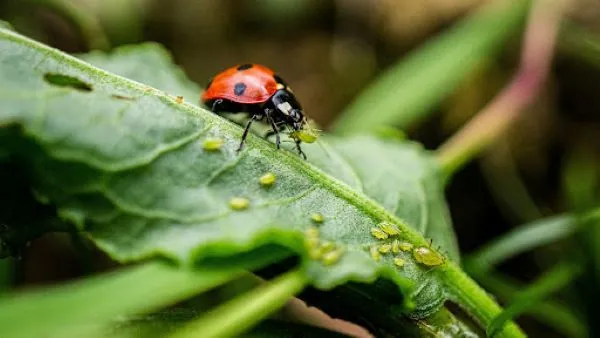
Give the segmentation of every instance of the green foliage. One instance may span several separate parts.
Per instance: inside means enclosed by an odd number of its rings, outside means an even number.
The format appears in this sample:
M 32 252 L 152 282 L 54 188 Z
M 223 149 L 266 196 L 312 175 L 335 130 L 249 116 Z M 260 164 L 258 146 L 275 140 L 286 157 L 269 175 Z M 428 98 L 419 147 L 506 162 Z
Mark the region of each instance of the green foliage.
M 154 262 L 112 273 L 65 285 L 49 290 L 43 290 L 16 297 L 6 293 L 0 300 L 0 320 L 3 324 L 0 329 L 2 337 L 37 337 L 45 335 L 56 337 L 76 336 L 82 332 L 101 329 L 106 324 L 125 314 L 151 311 L 187 298 L 195 294 L 209 289 L 240 276 L 246 267 L 255 268 L 260 266 L 260 261 L 264 263 L 269 261 L 264 254 L 255 258 L 254 264 L 244 264 L 223 268 L 200 268 L 195 270 L 181 269 L 159 262 Z M 35 318 L 35 325 L 31 325 L 31 318 Z
M 339 131 L 346 132 L 365 130 L 373 130 L 381 126 L 394 125 L 404 128 L 427 115 L 444 98 L 452 92 L 478 62 L 494 53 L 503 42 L 511 36 L 523 20 L 528 10 L 530 1 L 508 1 L 495 4 L 458 23 L 456 27 L 442 34 L 395 65 L 373 83 L 346 109 L 336 126 Z
M 482 276 L 490 270 L 496 265 L 512 257 L 540 246 L 548 244 L 565 238 L 575 232 L 578 228 L 574 216 L 570 215 L 560 215 L 539 220 L 526 224 L 520 226 L 487 244 L 473 253 L 469 255 L 465 261 L 465 268 L 473 275 Z
M 556 266 L 537 280 L 527 286 L 524 290 L 520 291 L 511 303 L 499 316 L 494 319 L 487 329 L 488 336 L 493 336 L 497 333 L 499 328 L 507 321 L 526 311 L 526 310 L 535 306 L 551 294 L 563 288 L 573 281 L 580 274 L 580 269 L 575 265 L 567 263 L 563 263 Z
M 123 263 L 164 256 L 185 268 L 207 268 L 216 262 L 221 268 L 239 267 L 240 260 L 259 249 L 283 248 L 300 256 L 302 277 L 315 287 L 327 290 L 351 281 L 369 283 L 381 278 L 393 282 L 402 293 L 385 301 L 381 307 L 383 313 L 422 319 L 436 312 L 449 297 L 464 307 L 485 325 L 499 312 L 498 306 L 457 267 L 458 251 L 448 217 L 436 165 L 429 153 L 413 143 L 364 135 L 345 138 L 326 137 L 324 142 L 305 146 L 310 159 L 308 163 L 289 151 L 276 151 L 273 144 L 251 135 L 244 152 L 235 154 L 242 128 L 205 110 L 176 98 L 181 95 L 192 101 L 199 90 L 170 65 L 164 53 L 151 45 L 122 49 L 111 56 L 96 54 L 83 57 L 101 67 L 155 85 L 157 89 L 109 73 L 6 30 L 0 30 L 0 127 L 0 141 L 8 158 L 24 166 L 38 200 L 55 207 L 60 218 L 74 224 L 111 257 Z M 411 252 L 384 252 L 378 247 L 396 239 L 411 243 L 416 248 L 431 245 L 423 235 L 431 238 L 448 256 L 441 266 L 433 268 L 417 264 Z M 377 240 L 371 233 L 384 221 L 393 224 L 400 232 Z M 42 307 L 40 312 L 51 312 L 65 298 L 65 294 L 48 294 L 47 307 Z M 275 173 L 278 181 L 271 187 L 260 186 L 259 178 L 267 172 Z M 245 210 L 233 210 L 229 202 L 238 196 L 251 202 Z M 209 150 L 203 146 L 206 139 L 223 141 L 222 148 Z M 15 306 L 31 306 L 32 302 L 4 304 L 3 313 L 9 314 Z M 50 329 L 65 322 L 52 319 L 35 330 Z M 174 294 L 161 300 L 188 295 L 174 282 Z M 520 331 L 509 322 L 503 334 L 518 336 Z M 324 221 L 316 227 L 310 218 L 316 212 L 323 215 Z M 124 312 L 135 312 L 148 309 L 129 304 Z M 406 263 L 400 268 L 393 263 L 393 256 L 402 257 Z M 121 303 L 116 302 L 103 314 L 109 317 Z M 373 247 L 382 254 L 379 260 L 372 256 Z M 63 320 L 70 314 L 54 313 Z M 377 288 L 364 288 L 369 293 L 377 292 Z M 241 322 L 261 319 L 243 317 Z M 248 263 L 257 267 L 259 259 Z M 82 312 L 82 320 L 91 319 Z M 364 313 L 367 318 L 378 313 Z M 146 61 L 141 68 L 139 58 Z

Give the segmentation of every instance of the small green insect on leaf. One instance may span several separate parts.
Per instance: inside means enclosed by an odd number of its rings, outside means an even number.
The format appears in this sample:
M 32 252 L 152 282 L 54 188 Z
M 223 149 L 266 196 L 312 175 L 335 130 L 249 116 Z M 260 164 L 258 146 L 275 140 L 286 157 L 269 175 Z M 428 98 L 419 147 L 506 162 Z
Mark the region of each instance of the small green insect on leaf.
M 320 223 L 319 224 L 324 222 L 324 216 L 320 213 L 313 213 L 311 216 L 311 220 L 316 223 Z
M 399 245 L 399 249 L 405 252 L 412 250 L 413 246 L 411 243 L 407 242 L 400 242 Z
M 369 251 L 370 251 L 371 258 L 375 261 L 378 262 L 381 260 L 381 255 L 377 246 L 372 246 Z
M 395 265 L 399 267 L 403 267 L 405 264 L 405 260 L 399 257 L 395 257 L 394 260 L 393 259 Z
M 313 226 L 311 226 L 307 228 L 305 232 L 305 236 L 311 238 L 319 238 L 320 233 L 318 228 Z
M 371 231 L 371 235 L 377 239 L 382 240 L 384 240 L 388 238 L 390 236 L 379 228 L 371 228 L 370 233 Z
M 260 177 L 259 179 L 259 183 L 263 186 L 271 186 L 275 183 L 276 179 L 276 177 L 274 173 L 268 172 Z
M 399 253 L 400 251 L 400 243 L 399 241 L 395 239 L 392 243 L 392 252 L 395 253 Z
M 335 250 L 325 253 L 322 258 L 322 261 L 324 265 L 332 265 L 338 262 L 341 257 L 343 253 L 343 249 L 340 248 L 336 248 Z
M 390 252 L 392 248 L 392 245 L 390 244 L 383 244 L 379 246 L 378 251 L 383 254 L 386 254 Z
M 229 204 L 232 210 L 242 210 L 247 209 L 250 203 L 249 199 L 241 197 L 234 197 L 230 199 Z
M 220 150 L 224 143 L 222 139 L 218 138 L 208 138 L 203 141 L 203 149 L 209 151 L 215 151 Z
M 418 247 L 413 250 L 413 256 L 417 262 L 427 266 L 438 266 L 444 263 L 444 259 L 442 255 L 431 249 L 427 247 Z
M 394 236 L 400 234 L 400 232 L 399 228 L 395 225 L 391 223 L 387 222 L 382 222 L 378 225 L 381 230 L 390 236 Z

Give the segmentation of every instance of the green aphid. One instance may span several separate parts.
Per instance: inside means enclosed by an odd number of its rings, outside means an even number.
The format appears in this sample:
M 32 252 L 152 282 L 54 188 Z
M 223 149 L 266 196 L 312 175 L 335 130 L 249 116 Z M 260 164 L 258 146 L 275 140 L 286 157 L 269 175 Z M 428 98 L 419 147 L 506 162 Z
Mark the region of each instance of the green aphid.
M 412 250 L 413 246 L 411 243 L 407 242 L 401 242 L 399 245 L 400 250 L 407 252 L 411 250 Z
M 331 251 L 335 248 L 335 244 L 332 242 L 326 241 L 322 243 L 320 247 L 323 252 L 327 252 Z
M 399 257 L 395 257 L 394 260 L 393 259 L 395 265 L 399 267 L 403 267 L 405 264 L 405 260 Z
M 392 247 L 391 249 L 393 253 L 399 253 L 400 251 L 400 242 L 398 240 L 394 240 L 392 243 Z
M 320 213 L 313 213 L 311 216 L 311 220 L 316 223 L 320 223 L 319 224 L 324 222 L 324 216 Z
M 378 251 L 383 254 L 386 254 L 390 252 L 392 248 L 392 245 L 390 244 L 383 244 L 378 247 Z
M 413 250 L 413 256 L 417 262 L 427 266 L 438 266 L 444 263 L 444 259 L 442 255 L 431 249 L 427 247 L 418 247 Z
M 319 229 L 313 226 L 309 226 L 305 231 L 305 235 L 308 237 L 317 238 L 319 237 Z
M 322 258 L 322 263 L 325 265 L 332 265 L 338 262 L 341 257 L 343 253 L 343 250 L 339 248 L 335 249 L 337 250 L 330 251 L 324 254 Z
M 234 197 L 230 199 L 229 204 L 232 210 L 243 210 L 249 207 L 250 202 L 247 198 L 239 197 Z
M 382 222 L 378 225 L 381 230 L 390 236 L 394 236 L 400 234 L 401 231 L 400 230 L 397 226 L 391 223 L 387 222 L 383 221 L 385 222 Z
M 374 260 L 377 262 L 379 262 L 380 261 L 382 256 L 381 255 L 376 246 L 372 246 L 370 249 L 370 254 L 373 260 Z
M 275 183 L 276 179 L 276 177 L 274 173 L 268 172 L 260 177 L 259 179 L 259 183 L 263 186 L 268 187 L 266 186 L 271 186 Z
M 317 244 L 317 246 L 309 248 L 308 253 L 310 258 L 314 260 L 319 260 L 322 258 L 323 254 L 323 252 L 319 246 Z
M 383 240 L 388 238 L 389 236 L 387 233 L 378 228 L 371 228 L 370 231 L 372 236 L 376 238 L 376 239 Z
M 209 151 L 214 151 L 219 150 L 223 146 L 224 142 L 222 139 L 218 138 L 208 138 L 203 141 L 203 149 Z
M 308 250 L 313 250 L 311 249 L 319 248 L 319 238 L 306 236 L 304 240 L 305 246 Z

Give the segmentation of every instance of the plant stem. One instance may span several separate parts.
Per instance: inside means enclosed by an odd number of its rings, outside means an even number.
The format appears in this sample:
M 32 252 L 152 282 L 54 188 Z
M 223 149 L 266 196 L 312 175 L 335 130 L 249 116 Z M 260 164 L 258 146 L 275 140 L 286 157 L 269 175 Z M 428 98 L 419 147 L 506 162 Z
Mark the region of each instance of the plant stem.
M 309 280 L 303 270 L 298 269 L 280 276 L 267 284 L 232 300 L 189 324 L 181 330 L 176 332 L 171 338 L 207 337 L 215 337 L 236 336 L 248 329 L 259 321 L 284 305 L 292 297 L 303 289 Z
M 502 308 L 491 298 L 485 290 L 484 290 L 461 270 L 453 264 L 449 264 L 442 268 L 444 272 L 439 275 L 444 280 L 453 300 L 478 320 L 483 327 L 489 326 L 493 320 L 502 312 Z M 527 337 L 515 323 L 509 321 L 505 323 L 497 337 Z
M 564 0 L 557 0 L 552 3 L 547 1 L 537 0 L 533 4 L 525 34 L 519 69 L 508 86 L 499 93 L 496 98 L 456 134 L 443 144 L 437 151 L 438 160 L 445 176 L 449 177 L 471 159 L 495 141 L 535 98 L 546 79 L 548 74 L 564 7 Z

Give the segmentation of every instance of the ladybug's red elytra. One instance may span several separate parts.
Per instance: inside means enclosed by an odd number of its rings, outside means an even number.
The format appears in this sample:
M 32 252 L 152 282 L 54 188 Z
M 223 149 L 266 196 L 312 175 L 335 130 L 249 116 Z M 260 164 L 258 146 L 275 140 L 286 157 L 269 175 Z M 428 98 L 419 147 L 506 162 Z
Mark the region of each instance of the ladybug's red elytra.
M 310 134 L 302 132 L 307 122 L 300 105 L 292 92 L 285 82 L 269 68 L 258 64 L 243 64 L 229 68 L 216 75 L 208 84 L 201 101 L 215 113 L 230 112 L 244 112 L 249 114 L 251 118 L 246 125 L 238 150 L 242 149 L 250 127 L 253 122 L 265 119 L 272 129 L 271 133 L 276 135 L 276 143 L 278 150 L 281 144 L 279 133 L 284 127 L 292 129 L 291 137 L 294 139 L 298 153 L 307 159 L 300 146 L 301 141 L 311 140 Z

